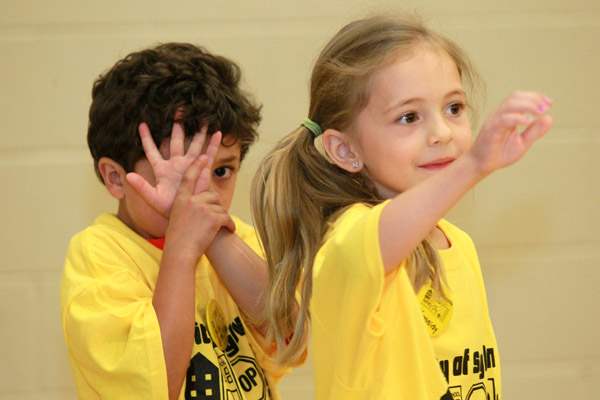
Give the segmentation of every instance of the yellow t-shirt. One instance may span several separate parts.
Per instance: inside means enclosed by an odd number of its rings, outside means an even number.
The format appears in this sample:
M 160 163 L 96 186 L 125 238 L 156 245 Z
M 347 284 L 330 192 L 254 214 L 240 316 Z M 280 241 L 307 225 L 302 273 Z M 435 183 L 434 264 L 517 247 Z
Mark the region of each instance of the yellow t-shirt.
M 62 325 L 79 397 L 85 399 L 167 399 L 168 395 L 166 371 L 159 325 L 152 303 L 152 298 L 157 278 L 162 251 L 134 232 L 113 215 L 103 214 L 89 227 L 73 237 L 68 250 L 61 289 Z M 195 282 L 196 292 L 195 341 L 186 378 L 179 399 L 201 398 L 206 399 L 278 399 L 275 383 L 286 372 L 277 366 L 259 344 L 244 322 L 236 305 L 207 260 L 203 255 L 196 269 Z M 227 331 L 226 344 L 223 350 L 216 345 L 207 326 L 206 309 L 209 302 L 221 309 Z M 260 248 L 253 228 L 236 219 L 236 233 L 251 247 L 261 255 Z
M 312 331 L 310 345 L 315 368 L 317 400 L 357 399 L 382 400 L 437 400 L 442 399 L 479 400 L 482 393 L 490 395 L 490 399 L 499 400 L 491 395 L 500 391 L 500 370 L 496 344 L 488 315 L 484 289 L 474 248 L 467 235 L 443 220 L 440 225 L 452 243 L 451 249 L 440 252 L 447 271 L 454 303 L 454 314 L 446 329 L 435 338 L 431 337 L 425 324 L 418 300 L 403 266 L 385 277 L 380 251 L 378 228 L 384 203 L 373 208 L 358 203 L 345 211 L 331 226 L 316 257 L 313 272 L 313 293 L 311 301 Z M 473 371 L 487 365 L 488 369 L 483 377 Z

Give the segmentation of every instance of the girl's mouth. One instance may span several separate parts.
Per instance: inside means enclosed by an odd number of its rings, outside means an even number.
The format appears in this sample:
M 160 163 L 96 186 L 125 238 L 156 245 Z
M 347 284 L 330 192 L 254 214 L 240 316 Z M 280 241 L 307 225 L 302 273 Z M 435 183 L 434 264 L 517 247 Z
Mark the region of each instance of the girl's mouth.
M 419 164 L 419 168 L 423 168 L 429 170 L 437 170 L 442 169 L 446 167 L 456 160 L 454 158 L 446 157 L 447 158 L 443 158 L 435 160 L 431 162 L 420 165 Z

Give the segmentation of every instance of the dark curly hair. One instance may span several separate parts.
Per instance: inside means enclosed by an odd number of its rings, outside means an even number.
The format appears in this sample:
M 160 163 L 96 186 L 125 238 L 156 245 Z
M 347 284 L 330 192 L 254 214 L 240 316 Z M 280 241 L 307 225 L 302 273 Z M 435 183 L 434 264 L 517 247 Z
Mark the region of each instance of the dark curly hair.
M 224 136 L 223 143 L 228 145 L 240 142 L 242 159 L 257 136 L 257 127 L 261 119 L 260 108 L 239 86 L 241 75 L 240 68 L 232 61 L 224 57 L 212 54 L 200 47 L 185 43 L 167 43 L 131 54 L 120 60 L 107 72 L 99 77 L 93 84 L 87 139 L 97 176 L 102 180 L 98 170 L 98 162 L 101 157 L 107 157 L 119 163 L 127 172 L 131 172 L 136 162 L 145 157 L 138 131 L 139 123 L 146 122 L 149 126 L 154 140 L 157 145 L 170 136 L 173 123 L 178 122 L 182 124 L 187 138 L 200 130 L 203 124 L 207 124 L 209 134 L 221 130 Z

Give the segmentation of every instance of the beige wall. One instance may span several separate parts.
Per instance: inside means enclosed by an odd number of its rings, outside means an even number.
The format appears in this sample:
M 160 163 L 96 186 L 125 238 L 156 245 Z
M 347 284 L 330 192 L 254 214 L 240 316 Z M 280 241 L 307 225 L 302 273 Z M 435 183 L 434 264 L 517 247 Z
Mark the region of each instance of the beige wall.
M 237 60 L 244 69 L 247 85 L 265 105 L 261 138 L 247 159 L 233 210 L 248 219 L 248 183 L 261 157 L 276 139 L 297 125 L 306 113 L 309 68 L 321 45 L 344 21 L 373 9 L 387 9 L 402 2 L 406 9 L 419 11 L 434 26 L 459 41 L 471 55 L 488 84 L 488 109 L 515 88 L 539 88 L 555 99 L 556 128 L 516 167 L 494 175 L 471 192 L 452 214 L 453 220 L 470 232 L 477 243 L 487 281 L 490 305 L 502 352 L 506 399 L 596 399 L 600 380 L 600 359 L 598 309 L 600 278 L 600 241 L 596 232 L 600 222 L 600 187 L 598 175 L 600 90 L 600 3 L 595 0 L 508 0 L 500 3 L 480 0 L 434 1 L 272 1 L 208 2 L 189 0 L 153 4 L 147 1 L 39 1 L 0 0 L 0 36 L 0 132 L 0 177 L 2 196 L 0 241 L 4 255 L 0 268 L 0 341 L 2 349 L 0 368 L 0 399 L 74 399 L 59 323 L 58 293 L 63 257 L 68 238 L 91 221 L 99 211 L 115 209 L 112 202 L 95 179 L 84 140 L 92 80 L 127 52 L 162 41 L 192 41 Z M 284 381 L 284 399 L 310 399 L 310 370 L 306 366 Z

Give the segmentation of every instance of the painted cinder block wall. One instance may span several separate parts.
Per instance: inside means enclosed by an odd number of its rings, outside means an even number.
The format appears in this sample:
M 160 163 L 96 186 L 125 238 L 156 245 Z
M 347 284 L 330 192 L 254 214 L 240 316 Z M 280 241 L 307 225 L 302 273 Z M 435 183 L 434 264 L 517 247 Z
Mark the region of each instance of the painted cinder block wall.
M 232 210 L 249 221 L 248 184 L 261 158 L 276 140 L 299 124 L 306 112 L 309 70 L 321 46 L 345 21 L 377 10 L 395 10 L 399 2 L 347 0 L 343 1 L 213 2 L 183 0 L 176 3 L 108 0 L 101 2 L 1 0 L 0 5 L 0 121 L 1 243 L 3 255 L 0 265 L 0 342 L 3 346 L 0 367 L 0 399 L 71 399 L 75 397 L 59 323 L 59 284 L 65 249 L 70 236 L 87 225 L 97 213 L 116 208 L 95 177 L 84 139 L 93 79 L 126 53 L 164 41 L 191 41 L 236 60 L 245 72 L 245 85 L 264 105 L 262 137 L 245 162 Z M 470 233 L 478 245 L 503 362 L 505 398 L 510 400 L 595 398 L 600 378 L 598 303 L 600 280 L 600 241 L 596 232 L 600 223 L 599 133 L 600 83 L 600 2 L 589 0 L 508 0 L 504 2 L 465 0 L 450 2 L 406 0 L 401 6 L 418 12 L 432 25 L 465 46 L 487 83 L 487 102 L 481 107 L 483 115 L 514 89 L 540 89 L 554 99 L 555 129 L 519 165 L 491 177 L 466 196 L 449 217 Z M 282 383 L 284 399 L 307 399 L 312 397 L 310 364 L 296 371 Z

